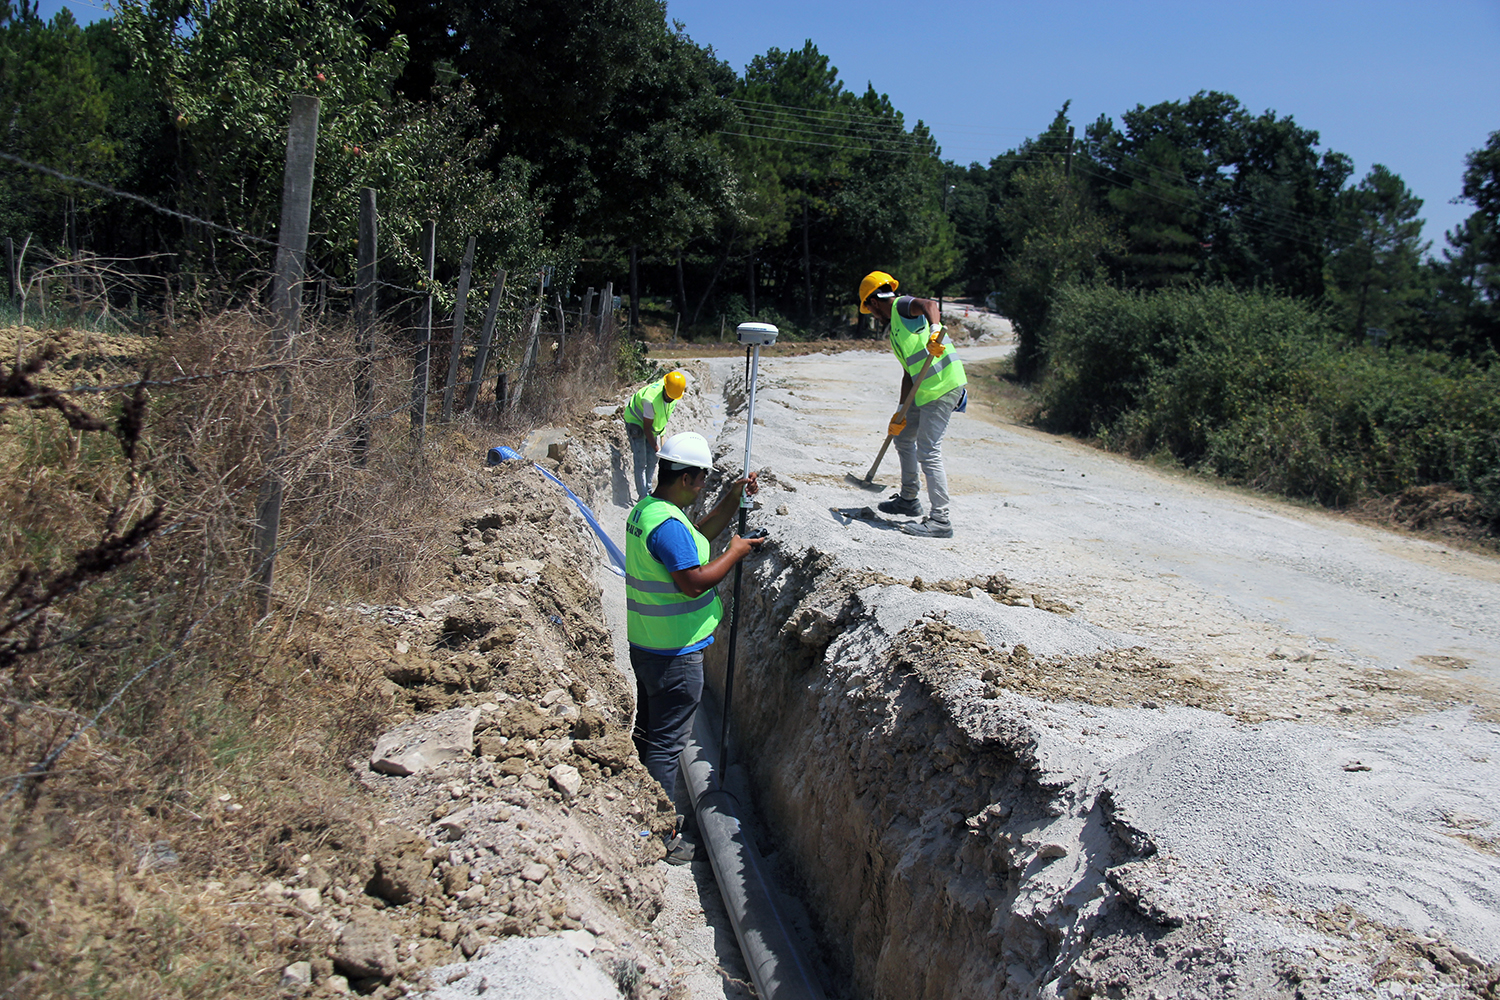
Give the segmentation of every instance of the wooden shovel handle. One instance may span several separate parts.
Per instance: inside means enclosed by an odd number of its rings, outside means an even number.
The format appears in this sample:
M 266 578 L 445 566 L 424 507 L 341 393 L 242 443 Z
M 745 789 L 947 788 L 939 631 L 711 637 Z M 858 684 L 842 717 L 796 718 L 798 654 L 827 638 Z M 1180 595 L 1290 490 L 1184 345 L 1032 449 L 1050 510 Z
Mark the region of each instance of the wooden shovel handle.
M 910 389 L 905 395 L 897 414 L 897 418 L 904 419 L 914 399 L 917 389 L 927 374 L 933 360 L 933 356 L 929 353 Z M 864 479 L 866 483 L 872 482 L 874 476 L 895 435 L 888 434 Z

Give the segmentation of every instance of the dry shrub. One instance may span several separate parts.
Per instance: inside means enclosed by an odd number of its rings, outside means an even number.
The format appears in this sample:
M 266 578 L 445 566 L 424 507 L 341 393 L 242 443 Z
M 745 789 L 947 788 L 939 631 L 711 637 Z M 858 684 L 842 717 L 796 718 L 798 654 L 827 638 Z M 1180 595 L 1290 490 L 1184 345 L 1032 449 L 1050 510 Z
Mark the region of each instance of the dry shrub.
M 165 514 L 139 559 L 102 575 L 46 608 L 41 645 L 0 675 L 0 979 L 0 995 L 193 997 L 252 993 L 270 965 L 303 957 L 277 923 L 256 917 L 255 889 L 312 858 L 326 869 L 358 865 L 371 818 L 346 769 L 349 757 L 367 752 L 391 710 L 370 667 L 317 654 L 361 626 L 351 604 L 416 603 L 448 575 L 454 514 L 489 503 L 480 466 L 490 444 L 519 444 L 530 427 L 582 412 L 614 389 L 613 344 L 572 337 L 560 365 L 545 355 L 517 404 L 498 414 L 491 402 L 449 424 L 430 423 L 420 456 L 410 434 L 410 353 L 399 331 L 380 334 L 369 357 L 376 390 L 367 464 L 355 468 L 353 379 L 360 360 L 352 329 L 340 322 L 309 327 L 294 347 L 295 365 L 269 366 L 265 317 L 241 310 L 125 337 L 69 329 L 51 333 L 56 357 L 37 378 L 54 387 L 88 385 L 115 390 L 68 394 L 106 422 L 116 420 L 130 385 L 150 370 L 149 405 L 135 460 L 106 432 L 75 431 L 56 411 L 0 410 L 0 458 L 12 472 L 0 485 L 0 590 L 25 567 L 44 580 L 66 572 L 123 508 L 131 518 L 159 504 Z M 252 537 L 272 422 L 286 398 L 279 463 L 285 494 L 271 613 L 259 616 Z M 47 338 L 34 331 L 8 331 L 7 357 L 25 359 Z M 434 381 L 446 371 L 434 344 Z

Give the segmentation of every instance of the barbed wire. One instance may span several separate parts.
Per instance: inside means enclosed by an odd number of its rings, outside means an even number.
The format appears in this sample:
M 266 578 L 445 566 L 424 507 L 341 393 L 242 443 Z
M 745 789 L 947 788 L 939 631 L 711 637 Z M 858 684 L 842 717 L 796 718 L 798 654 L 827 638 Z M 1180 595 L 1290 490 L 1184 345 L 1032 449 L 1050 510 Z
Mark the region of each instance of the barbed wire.
M 98 181 L 68 174 L 50 167 L 23 159 L 7 152 L 0 151 L 0 159 L 63 181 L 76 184 L 139 203 L 157 212 L 219 231 L 253 242 L 280 249 L 281 243 L 241 231 L 231 227 L 163 206 L 133 192 L 123 191 Z

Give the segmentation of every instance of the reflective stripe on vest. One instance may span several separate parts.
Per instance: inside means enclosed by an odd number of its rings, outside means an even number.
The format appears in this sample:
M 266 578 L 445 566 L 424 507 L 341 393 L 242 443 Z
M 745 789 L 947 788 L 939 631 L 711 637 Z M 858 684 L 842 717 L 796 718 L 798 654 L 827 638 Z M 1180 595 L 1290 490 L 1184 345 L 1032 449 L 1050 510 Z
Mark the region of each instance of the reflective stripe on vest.
M 664 379 L 645 386 L 634 394 L 626 405 L 624 419 L 628 422 L 645 427 L 644 402 L 650 402 L 654 411 L 652 431 L 653 435 L 659 438 L 678 402 L 666 397 Z
M 710 543 L 675 504 L 649 495 L 635 505 L 627 518 L 626 575 L 627 635 L 632 644 L 652 649 L 675 650 L 689 647 L 712 635 L 723 615 L 723 608 L 715 587 L 692 599 L 681 592 L 665 566 L 650 553 L 646 543 L 652 531 L 667 520 L 675 519 L 687 528 L 697 547 L 700 566 L 709 562 Z
M 890 342 L 893 353 L 910 377 L 915 381 L 928 355 L 926 345 L 929 334 L 929 325 L 926 317 L 908 318 L 900 316 L 898 304 L 891 307 Z M 941 358 L 934 358 L 927 374 L 918 386 L 913 405 L 921 406 L 967 383 L 962 365 L 945 331 L 939 341 L 949 348 Z

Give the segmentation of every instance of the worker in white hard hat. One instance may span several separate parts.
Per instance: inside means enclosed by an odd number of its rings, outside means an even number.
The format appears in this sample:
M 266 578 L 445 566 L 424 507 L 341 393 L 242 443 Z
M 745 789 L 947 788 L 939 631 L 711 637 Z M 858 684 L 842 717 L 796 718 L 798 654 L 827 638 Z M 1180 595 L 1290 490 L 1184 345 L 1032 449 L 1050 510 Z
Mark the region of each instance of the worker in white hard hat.
M 674 409 L 684 393 L 687 383 L 686 372 L 675 370 L 643 387 L 632 396 L 625 406 L 623 417 L 631 446 L 636 500 L 645 497 L 650 491 L 650 478 L 657 462 L 658 443 Z
M 710 560 L 710 542 L 729 526 L 745 493 L 757 493 L 756 472 L 730 484 L 716 505 L 695 523 L 684 512 L 698 500 L 713 464 L 708 442 L 698 433 L 684 432 L 667 439 L 660 450 L 655 490 L 632 507 L 626 525 L 626 593 L 629 651 L 637 688 L 637 711 L 633 739 L 643 764 L 670 797 L 674 795 L 681 751 L 685 747 L 703 687 L 703 649 L 713 642 L 713 633 L 725 612 L 716 588 L 733 567 L 765 541 L 733 535 L 722 554 Z M 679 824 L 668 844 L 667 860 L 677 865 L 692 860 L 695 848 Z M 689 811 L 679 807 L 679 817 Z
M 901 467 L 900 491 L 877 506 L 881 512 L 914 516 L 923 514 L 918 471 L 925 475 L 931 510 L 922 520 L 901 523 L 902 532 L 919 536 L 945 538 L 953 536 L 945 469 L 941 449 L 942 439 L 952 414 L 967 409 L 966 375 L 951 342 L 943 331 L 938 304 L 931 300 L 896 294 L 900 282 L 884 271 L 873 271 L 862 280 L 859 291 L 860 313 L 875 315 L 889 324 L 889 344 L 903 370 L 900 398 L 904 400 L 915 384 L 915 395 L 904 417 L 898 411 L 889 422 L 888 433 L 893 436 Z

